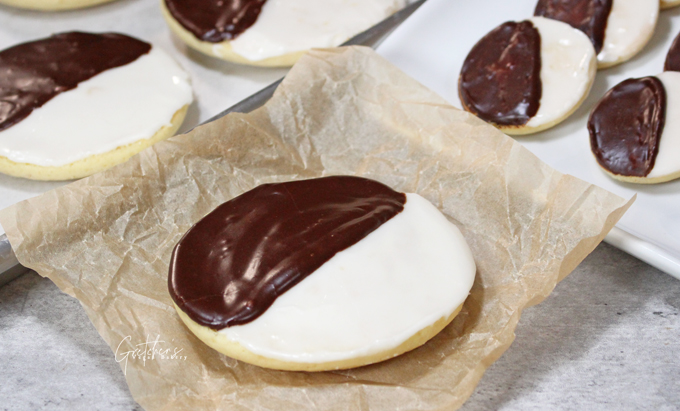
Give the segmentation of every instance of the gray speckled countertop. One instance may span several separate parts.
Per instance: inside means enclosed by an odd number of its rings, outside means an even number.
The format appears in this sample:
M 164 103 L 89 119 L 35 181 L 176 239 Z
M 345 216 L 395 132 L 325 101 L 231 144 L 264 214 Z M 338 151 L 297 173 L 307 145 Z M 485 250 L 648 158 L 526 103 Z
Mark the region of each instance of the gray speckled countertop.
M 514 344 L 487 372 L 463 410 L 599 410 L 680 410 L 680 281 L 673 278 L 606 244 L 602 244 L 568 277 L 560 284 L 546 301 L 525 311 L 520 322 Z M 30 272 L 0 289 L 0 410 L 142 410 L 131 397 L 122 373 L 109 348 L 99 336 L 76 300 L 60 292 L 52 282 Z

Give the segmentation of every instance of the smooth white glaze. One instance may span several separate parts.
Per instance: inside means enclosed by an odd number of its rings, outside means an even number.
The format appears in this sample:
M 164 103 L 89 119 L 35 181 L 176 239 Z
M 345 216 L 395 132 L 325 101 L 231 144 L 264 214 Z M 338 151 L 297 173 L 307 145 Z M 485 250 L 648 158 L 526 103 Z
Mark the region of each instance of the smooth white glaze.
M 155 46 L 149 53 L 126 65 L 105 71 L 79 84 L 75 89 L 59 94 L 18 123 L 0 133 L 0 155 L 18 163 L 27 163 L 43 166 L 63 166 L 95 154 L 101 154 L 142 139 L 150 138 L 164 126 L 169 125 L 174 113 L 192 101 L 192 92 L 188 76 L 170 56 Z
M 459 230 L 433 205 L 417 194 L 408 194 L 404 210 L 357 243 L 334 256 L 311 275 L 279 297 L 263 315 L 248 324 L 226 328 L 219 332 L 257 354 L 281 360 L 308 363 L 318 363 L 343 360 L 386 351 L 397 347 L 418 331 L 451 314 L 467 297 L 473 283 L 476 269 L 469 247 Z
M 650 37 L 655 28 L 659 12 L 659 0 L 613 0 L 610 14 L 606 26 L 603 46 L 596 59 L 603 63 L 612 63 L 624 58 L 628 58 L 642 49 Z
M 665 122 L 659 144 L 658 153 L 652 170 L 646 177 L 651 178 L 664 176 L 675 173 L 680 172 L 680 72 L 664 72 L 656 76 L 662 83 L 666 92 L 666 109 Z
M 250 60 L 254 61 L 313 48 L 333 47 L 339 45 L 353 36 L 374 25 L 405 6 L 405 0 L 289 0 L 268 0 L 264 5 L 255 23 L 230 43 L 234 52 Z
M 530 119 L 526 126 L 536 127 L 553 122 L 567 115 L 575 106 L 579 104 L 590 89 L 597 69 L 595 51 L 589 39 L 585 34 L 565 23 L 541 17 L 535 17 L 530 20 L 539 32 L 541 40 L 541 68 L 540 75 L 542 86 L 542 94 L 538 110 L 535 116 Z

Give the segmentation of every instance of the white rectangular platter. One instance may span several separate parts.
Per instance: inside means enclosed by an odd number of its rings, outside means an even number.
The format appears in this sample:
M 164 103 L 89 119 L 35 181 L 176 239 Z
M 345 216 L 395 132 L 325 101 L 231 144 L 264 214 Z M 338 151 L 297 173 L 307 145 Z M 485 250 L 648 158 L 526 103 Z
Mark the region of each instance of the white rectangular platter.
M 586 123 L 590 110 L 606 91 L 624 79 L 658 74 L 662 71 L 666 54 L 671 43 L 680 30 L 680 7 L 661 12 L 653 38 L 641 52 L 631 60 L 615 67 L 598 72 L 590 95 L 581 107 L 568 119 L 550 130 L 516 139 L 536 155 L 554 168 L 600 186 L 626 198 L 637 194 L 637 200 L 609 236 L 606 241 L 680 279 L 680 180 L 656 185 L 638 185 L 621 183 L 610 178 L 602 172 L 591 154 Z M 378 52 L 420 82 L 438 93 L 456 107 L 461 107 L 457 92 L 458 75 L 468 53 L 475 43 L 491 30 L 502 23 L 511 20 L 519 21 L 532 17 L 537 0 L 428 0 L 378 48 Z

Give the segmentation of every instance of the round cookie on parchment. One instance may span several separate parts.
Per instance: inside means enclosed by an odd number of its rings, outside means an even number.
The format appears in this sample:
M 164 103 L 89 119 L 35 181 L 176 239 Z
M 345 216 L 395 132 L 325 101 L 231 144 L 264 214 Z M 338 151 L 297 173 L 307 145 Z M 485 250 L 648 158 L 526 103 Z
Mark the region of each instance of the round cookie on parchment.
M 43 11 L 56 11 L 76 9 L 89 7 L 113 1 L 115 0 L 0 0 L 0 4 L 6 5 L 19 8 Z
M 594 108 L 587 123 L 590 135 L 591 149 L 600 167 L 613 178 L 625 182 L 643 184 L 652 184 L 661 183 L 680 178 L 680 72 L 668 71 L 655 76 L 625 80 L 608 91 Z
M 190 47 L 204 54 L 240 64 L 274 67 L 292 66 L 308 49 L 337 46 L 355 35 L 381 21 L 406 5 L 406 0 L 366 0 L 359 2 L 348 0 L 328 0 L 321 2 L 314 0 L 228 0 L 217 2 L 213 0 L 161 0 L 162 13 L 171 30 Z
M 283 370 L 318 371 L 351 368 L 386 360 L 422 345 L 450 323 L 460 310 L 473 284 L 476 269 L 470 250 L 461 233 L 435 206 L 416 194 L 402 194 L 372 180 L 356 177 L 336 176 L 309 180 L 261 185 L 221 205 L 186 232 L 173 251 L 168 280 L 169 290 L 181 319 L 200 340 L 225 355 L 259 366 Z
M 641 51 L 651 38 L 655 30 L 660 5 L 658 0 L 538 0 L 535 10 L 535 15 L 562 21 L 584 32 L 592 42 L 597 54 L 598 68 L 602 69 L 616 65 L 628 60 Z
M 8 108 L 0 111 L 0 172 L 14 176 L 40 180 L 66 180 L 84 177 L 125 161 L 143 149 L 174 134 L 181 124 L 193 97 L 187 75 L 169 55 L 145 42 L 124 35 L 113 33 L 98 34 L 78 32 L 69 32 L 15 46 L 0 52 L 0 72 L 5 74 L 0 83 L 0 105 Z
M 466 58 L 459 77 L 459 94 L 463 108 L 497 127 L 507 134 L 516 135 L 535 133 L 552 127 L 570 116 L 583 102 L 591 89 L 596 71 L 596 61 L 593 46 L 585 34 L 563 22 L 539 17 L 535 17 L 521 22 L 506 22 L 490 32 L 475 45 Z

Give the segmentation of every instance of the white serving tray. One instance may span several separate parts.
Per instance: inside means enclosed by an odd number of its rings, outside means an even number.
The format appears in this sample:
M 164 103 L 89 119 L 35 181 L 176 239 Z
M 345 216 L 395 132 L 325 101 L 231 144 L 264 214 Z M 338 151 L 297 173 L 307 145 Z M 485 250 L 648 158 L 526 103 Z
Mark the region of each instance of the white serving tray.
M 680 7 L 661 12 L 654 36 L 641 53 L 622 65 L 598 72 L 592 91 L 583 105 L 568 119 L 552 129 L 530 136 L 515 138 L 544 161 L 561 172 L 570 174 L 604 188 L 626 198 L 637 194 L 637 200 L 606 239 L 611 244 L 680 279 L 680 180 L 657 185 L 639 185 L 620 183 L 608 177 L 602 172 L 591 154 L 586 123 L 591 108 L 607 90 L 624 79 L 659 74 L 662 70 L 666 54 L 671 43 L 680 30 Z M 488 32 L 505 21 L 532 18 L 536 0 L 428 0 L 378 48 L 378 52 L 420 82 L 438 93 L 456 107 L 461 107 L 457 92 L 458 76 L 464 60 L 472 46 Z

